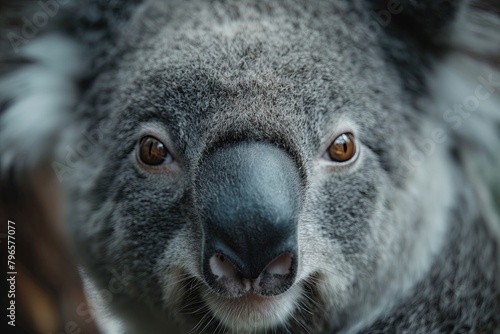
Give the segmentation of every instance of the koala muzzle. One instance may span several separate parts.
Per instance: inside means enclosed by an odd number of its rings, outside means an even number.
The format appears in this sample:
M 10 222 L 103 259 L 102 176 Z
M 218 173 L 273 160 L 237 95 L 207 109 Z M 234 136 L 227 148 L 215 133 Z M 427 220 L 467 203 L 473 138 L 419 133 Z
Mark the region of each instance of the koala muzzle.
M 297 225 L 301 204 L 301 192 L 299 171 L 296 164 L 288 154 L 274 145 L 257 142 L 245 142 L 218 149 L 206 159 L 198 173 L 197 184 L 197 199 L 203 232 L 203 272 L 206 281 L 217 293 L 233 296 L 241 295 L 248 292 L 264 295 L 277 295 L 287 290 L 293 283 L 296 275 L 298 259 Z

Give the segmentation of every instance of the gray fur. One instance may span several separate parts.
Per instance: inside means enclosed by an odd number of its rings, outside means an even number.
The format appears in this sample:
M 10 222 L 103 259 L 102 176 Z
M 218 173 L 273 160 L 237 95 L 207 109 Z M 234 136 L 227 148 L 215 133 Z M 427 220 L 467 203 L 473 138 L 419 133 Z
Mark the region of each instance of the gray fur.
M 82 127 L 84 135 L 74 137 L 74 127 L 65 134 L 55 161 L 66 166 L 63 183 L 68 189 L 67 223 L 89 277 L 101 290 L 118 276 L 122 288 L 112 292 L 108 305 L 130 333 L 200 332 L 257 333 L 494 333 L 500 329 L 500 223 L 493 212 L 491 200 L 474 162 L 499 150 L 500 87 L 496 86 L 467 117 L 448 110 L 474 94 L 482 76 L 495 83 L 500 81 L 495 61 L 500 53 L 500 37 L 487 31 L 500 26 L 491 12 L 486 13 L 464 1 L 402 1 L 403 13 L 394 15 L 389 26 L 373 29 L 373 10 L 384 9 L 385 1 L 168 1 L 152 0 L 110 9 L 100 3 L 92 5 L 98 16 L 80 15 L 101 20 L 102 31 L 85 34 L 89 26 L 82 18 L 73 22 L 72 37 L 86 48 L 90 75 L 76 100 L 76 111 L 67 110 L 74 125 Z M 263 141 L 273 143 L 288 152 L 299 166 L 305 192 L 299 224 L 299 265 L 297 281 L 291 289 L 271 300 L 261 313 L 245 300 L 219 298 L 204 284 L 200 266 L 203 235 L 199 225 L 194 181 L 206 155 L 221 145 L 239 141 Z M 142 170 L 134 160 L 137 141 L 143 131 L 154 131 L 167 139 L 181 172 L 154 174 Z M 344 131 L 355 131 L 360 149 L 359 159 L 349 168 L 335 168 L 321 158 L 330 138 Z M 472 13 L 489 16 L 484 43 L 471 37 Z M 98 135 L 88 151 L 69 162 L 67 146 L 75 148 L 91 133 Z M 14 162 L 2 148 L 3 168 L 16 168 Z M 13 126 L 4 115 L 0 120 L 2 126 Z M 44 150 L 48 143 L 39 141 Z

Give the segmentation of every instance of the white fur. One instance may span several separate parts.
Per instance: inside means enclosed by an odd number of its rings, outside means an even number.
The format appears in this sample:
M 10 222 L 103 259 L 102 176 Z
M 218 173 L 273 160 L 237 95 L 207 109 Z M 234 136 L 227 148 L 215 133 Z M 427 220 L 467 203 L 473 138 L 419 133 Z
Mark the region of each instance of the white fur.
M 68 38 L 58 34 L 52 34 L 40 38 L 31 42 L 21 50 L 21 55 L 35 62 L 30 65 L 26 65 L 4 77 L 0 81 L 0 101 L 12 102 L 0 117 L 0 171 L 4 173 L 11 169 L 20 170 L 32 168 L 45 159 L 49 159 L 54 155 L 59 137 L 64 130 L 70 125 L 74 105 L 77 98 L 76 80 L 82 73 L 85 67 L 80 58 L 80 51 L 78 46 Z
M 80 267 L 80 273 L 84 286 L 84 291 L 90 306 L 89 309 L 101 333 L 106 334 L 117 334 L 126 333 L 126 326 L 110 309 L 108 303 L 103 296 L 103 292 L 99 291 L 97 287 L 90 277 L 86 273 L 84 269 Z M 112 294 L 109 291 L 108 294 Z
M 469 51 L 479 55 L 496 57 L 498 59 L 500 52 L 500 15 L 473 7 L 474 0 L 464 6 L 452 29 L 451 45 L 457 48 Z

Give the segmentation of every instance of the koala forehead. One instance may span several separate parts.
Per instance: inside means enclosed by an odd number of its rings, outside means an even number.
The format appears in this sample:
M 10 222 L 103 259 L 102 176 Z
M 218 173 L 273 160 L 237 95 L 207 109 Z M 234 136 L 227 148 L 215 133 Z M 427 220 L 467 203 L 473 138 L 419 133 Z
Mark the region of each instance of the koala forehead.
M 122 41 L 128 48 L 130 42 L 139 43 L 117 60 L 117 71 L 103 74 L 95 85 L 95 93 L 102 95 L 102 86 L 108 87 L 112 81 L 121 83 L 111 90 L 114 103 L 101 106 L 105 114 L 111 113 L 122 123 L 134 123 L 153 120 L 163 122 L 181 150 L 200 140 L 217 141 L 224 136 L 236 139 L 274 140 L 285 135 L 291 140 L 310 142 L 316 147 L 347 119 L 352 124 L 358 123 L 370 132 L 390 133 L 390 127 L 400 115 L 398 99 L 402 97 L 394 70 L 387 66 L 377 45 L 376 36 L 361 25 L 364 17 L 351 6 L 319 2 L 301 6 L 285 2 L 268 2 L 264 8 L 244 2 L 233 2 L 231 6 L 218 6 L 217 2 L 199 3 L 166 4 L 162 2 L 148 2 L 133 19 L 129 34 L 123 34 L 128 41 Z M 138 25 L 147 25 L 149 19 L 162 28 L 156 30 L 138 29 Z M 232 15 L 221 15 L 222 10 L 231 11 Z M 308 133 L 310 138 L 300 138 L 302 133 Z M 134 35 L 139 32 L 143 37 L 141 41 Z M 206 134 L 209 138 L 200 138 L 200 134 Z M 359 136 L 363 139 L 363 128 Z

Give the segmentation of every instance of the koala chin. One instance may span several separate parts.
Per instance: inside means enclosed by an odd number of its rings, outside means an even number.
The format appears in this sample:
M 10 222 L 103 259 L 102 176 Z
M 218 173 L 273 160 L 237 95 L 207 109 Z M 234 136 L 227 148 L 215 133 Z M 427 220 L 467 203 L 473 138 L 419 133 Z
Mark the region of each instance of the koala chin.
M 308 0 L 151 0 L 119 2 L 73 0 L 60 7 L 61 23 L 56 22 L 9 57 L 30 59 L 0 78 L 0 105 L 6 106 L 0 118 L 1 169 L 28 169 L 45 156 L 56 156 L 52 168 L 67 191 L 65 222 L 78 255 L 87 295 L 93 303 L 98 324 L 103 333 L 493 333 L 500 332 L 500 223 L 494 202 L 494 184 L 500 184 L 500 6 L 494 0 L 399 0 L 314 1 Z M 18 166 L 14 156 L 29 157 L 34 148 L 41 154 Z M 32 143 L 20 138 L 21 128 L 34 133 Z M 28 116 L 35 106 L 38 122 Z

